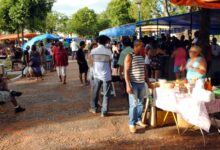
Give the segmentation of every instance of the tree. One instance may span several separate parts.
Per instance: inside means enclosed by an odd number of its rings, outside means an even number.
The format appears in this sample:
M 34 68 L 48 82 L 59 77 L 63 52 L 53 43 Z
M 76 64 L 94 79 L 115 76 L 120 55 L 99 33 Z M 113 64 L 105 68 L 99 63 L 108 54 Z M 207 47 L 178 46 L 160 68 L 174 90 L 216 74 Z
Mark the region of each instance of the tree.
M 113 0 L 108 4 L 106 12 L 109 20 L 110 20 L 111 24 L 111 26 L 118 26 L 124 24 L 130 23 L 134 21 L 129 14 L 129 11 L 131 4 L 129 0 Z
M 44 26 L 44 20 L 46 19 L 47 13 L 51 11 L 52 6 L 55 1 L 56 0 L 0 0 L 0 29 L 7 32 L 14 33 L 16 30 L 19 34 L 21 29 L 22 34 L 23 36 L 23 33 L 24 29 L 28 29 L 32 31 L 41 31 Z
M 79 10 L 74 14 L 73 15 L 70 21 L 71 29 L 73 31 L 81 36 L 88 36 L 90 37 L 95 35 L 96 34 L 97 26 L 97 14 L 93 11 L 95 10 L 90 9 L 87 7 L 86 7 Z
M 110 22 L 110 21 L 107 16 L 106 11 L 102 12 L 102 13 L 97 15 L 97 31 L 96 35 L 98 35 L 98 32 L 111 27 Z
M 161 17 L 161 13 L 162 14 L 160 6 L 158 4 L 158 0 L 142 0 L 141 7 L 141 20 L 146 20 L 154 18 Z M 131 6 L 129 10 L 129 13 L 133 19 L 134 18 L 137 22 L 138 20 L 138 8 L 136 2 L 136 0 L 132 0 Z
M 68 33 L 67 26 L 67 21 L 69 20 L 67 16 L 61 13 L 55 11 L 53 12 L 49 12 L 47 15 L 47 17 L 45 21 L 46 26 L 45 27 L 45 31 L 51 33 L 53 33 L 55 31 L 64 33 Z

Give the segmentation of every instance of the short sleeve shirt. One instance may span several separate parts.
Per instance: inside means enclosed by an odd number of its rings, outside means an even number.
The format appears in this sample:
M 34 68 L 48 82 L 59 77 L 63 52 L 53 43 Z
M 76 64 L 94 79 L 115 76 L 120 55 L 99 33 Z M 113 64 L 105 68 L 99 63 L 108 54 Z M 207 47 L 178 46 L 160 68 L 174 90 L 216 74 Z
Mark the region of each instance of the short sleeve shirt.
M 118 65 L 123 66 L 124 66 L 124 60 L 127 55 L 133 51 L 134 50 L 130 47 L 126 47 L 121 53 L 118 61 Z
M 106 48 L 105 46 L 101 45 L 99 45 L 99 46 L 91 51 L 91 56 L 93 60 L 93 72 L 94 78 L 96 78 L 103 81 L 111 81 L 111 69 L 110 62 L 112 59 L 112 54 L 111 50 Z

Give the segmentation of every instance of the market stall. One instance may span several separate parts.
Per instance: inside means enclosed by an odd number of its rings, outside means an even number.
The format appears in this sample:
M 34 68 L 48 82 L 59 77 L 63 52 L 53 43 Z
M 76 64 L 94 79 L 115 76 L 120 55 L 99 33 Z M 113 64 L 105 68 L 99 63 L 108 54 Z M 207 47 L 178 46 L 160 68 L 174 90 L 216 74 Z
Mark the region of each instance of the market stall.
M 220 112 L 220 99 L 217 93 L 217 95 L 216 95 L 212 92 L 199 87 L 199 85 L 195 85 L 195 87 L 190 93 L 189 91 L 185 92 L 178 89 L 179 88 L 179 84 L 174 86 L 170 86 L 168 82 L 169 88 L 164 88 L 164 86 L 161 86 L 155 89 L 153 93 L 154 97 L 154 101 L 153 105 L 158 108 L 163 110 L 167 112 L 167 114 L 170 112 L 174 114 L 174 113 L 179 115 L 180 116 L 188 123 L 199 128 L 203 136 L 203 130 L 207 132 L 211 131 L 210 130 L 211 124 L 210 114 Z M 179 129 L 176 115 L 173 115 L 173 116 L 179 133 Z M 219 90 L 218 88 L 217 91 Z M 165 118 L 166 120 L 166 115 Z

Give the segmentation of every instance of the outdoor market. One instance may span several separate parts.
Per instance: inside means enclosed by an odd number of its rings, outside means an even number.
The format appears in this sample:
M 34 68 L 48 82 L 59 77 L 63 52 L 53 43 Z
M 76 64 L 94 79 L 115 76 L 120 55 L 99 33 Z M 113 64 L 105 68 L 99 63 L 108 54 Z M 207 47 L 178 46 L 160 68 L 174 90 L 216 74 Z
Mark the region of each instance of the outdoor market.
M 220 28 L 220 0 L 110 0 L 103 2 L 91 0 L 91 4 L 83 0 L 82 3 L 57 0 L 44 0 L 40 2 L 17 2 L 16 8 L 10 0 L 5 3 L 0 0 L 0 132 L 0 149 L 119 149 L 220 149 L 220 145 L 216 144 L 220 141 Z M 70 11 L 67 15 L 60 13 L 62 4 L 66 11 L 71 2 Z M 102 4 L 103 9 L 97 13 L 97 7 Z M 23 5 L 30 8 L 24 10 Z

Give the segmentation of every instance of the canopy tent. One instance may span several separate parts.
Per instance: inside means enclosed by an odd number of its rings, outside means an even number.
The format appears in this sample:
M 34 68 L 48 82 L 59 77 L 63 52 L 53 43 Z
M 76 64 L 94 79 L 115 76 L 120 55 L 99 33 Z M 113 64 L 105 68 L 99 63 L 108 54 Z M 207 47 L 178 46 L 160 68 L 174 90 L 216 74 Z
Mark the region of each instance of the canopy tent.
M 197 6 L 205 8 L 217 9 L 220 8 L 220 0 L 171 0 L 172 3 L 178 5 L 193 6 Z
M 200 12 L 198 11 L 196 12 L 188 13 L 174 16 L 166 17 L 159 18 L 142 21 L 140 23 L 142 26 L 147 24 L 148 25 L 160 25 L 175 26 L 181 26 L 185 28 L 186 29 L 199 29 L 201 20 L 200 16 Z M 220 34 L 220 10 L 211 10 L 210 13 L 210 26 L 211 24 L 210 34 Z
M 18 35 L 16 34 L 8 34 L 6 35 L 1 35 L 0 37 L 0 41 L 8 40 L 12 41 L 17 40 Z M 24 38 L 29 38 L 27 39 L 32 38 L 38 36 L 38 34 L 36 33 L 24 33 Z M 20 37 L 23 35 L 19 34 Z
M 107 29 L 100 32 L 99 35 L 105 35 L 111 37 L 127 36 L 132 36 L 136 34 L 135 32 L 136 28 L 136 24 L 134 23 L 130 24 L 128 24 L 112 28 Z
M 46 39 L 54 40 L 58 40 L 61 38 L 59 36 L 51 34 L 45 34 L 41 35 L 40 35 L 36 37 L 35 37 L 26 43 L 22 45 L 22 49 L 24 50 L 27 46 L 31 46 L 30 47 L 40 41 Z

